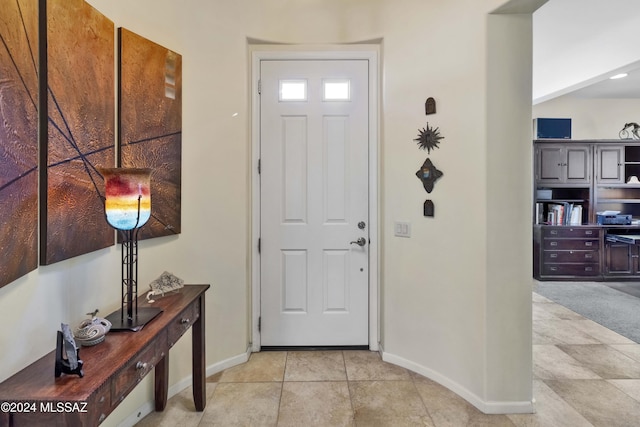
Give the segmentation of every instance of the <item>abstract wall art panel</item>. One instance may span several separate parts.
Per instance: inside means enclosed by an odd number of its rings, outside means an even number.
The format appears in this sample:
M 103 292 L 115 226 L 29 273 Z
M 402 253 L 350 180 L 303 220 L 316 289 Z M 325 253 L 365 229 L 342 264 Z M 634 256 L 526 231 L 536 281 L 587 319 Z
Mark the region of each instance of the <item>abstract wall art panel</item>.
M 0 287 L 5 285 L 37 268 L 38 187 L 38 0 L 3 0 L 0 9 Z
M 41 241 L 40 264 L 50 264 L 113 245 L 114 233 L 105 220 L 102 190 L 103 181 L 98 168 L 115 166 L 115 120 L 114 23 L 83 0 L 46 0 L 47 69 L 46 78 L 48 93 L 44 100 L 48 117 L 47 132 L 41 132 L 41 150 L 46 168 L 41 166 Z
M 119 28 L 119 122 L 118 135 L 120 158 L 119 164 L 123 167 L 152 168 L 151 183 L 152 213 L 149 222 L 140 229 L 140 239 L 145 239 L 181 233 L 181 156 L 182 134 L 182 56 L 124 28 Z

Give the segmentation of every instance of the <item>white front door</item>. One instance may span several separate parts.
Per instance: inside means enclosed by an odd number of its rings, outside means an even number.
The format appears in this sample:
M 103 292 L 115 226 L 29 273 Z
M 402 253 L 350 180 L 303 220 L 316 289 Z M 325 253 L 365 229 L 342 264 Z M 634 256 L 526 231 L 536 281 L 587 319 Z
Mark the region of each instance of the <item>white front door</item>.
M 368 60 L 260 60 L 260 119 L 261 289 L 261 346 L 302 346 L 367 345 L 369 341 L 368 325 L 369 313 L 369 252 L 368 149 L 369 145 L 368 100 Z

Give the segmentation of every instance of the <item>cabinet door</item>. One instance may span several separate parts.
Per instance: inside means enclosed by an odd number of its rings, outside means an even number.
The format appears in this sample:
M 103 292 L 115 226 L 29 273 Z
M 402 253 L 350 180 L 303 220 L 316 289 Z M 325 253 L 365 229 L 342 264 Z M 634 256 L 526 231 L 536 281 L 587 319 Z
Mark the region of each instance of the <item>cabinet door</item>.
M 583 147 L 566 147 L 566 161 L 564 162 L 566 170 L 565 183 L 588 183 L 590 179 L 589 167 L 590 163 L 590 155 L 589 147 Z
M 597 183 L 624 183 L 623 164 L 624 166 L 624 147 L 618 146 L 612 147 L 598 147 L 597 152 Z
M 565 152 L 562 146 L 544 146 L 537 149 L 537 177 L 538 181 L 550 183 L 561 183 L 564 179 L 564 168 Z
M 607 242 L 605 250 L 606 262 L 606 274 L 610 276 L 629 276 L 635 273 L 635 268 L 634 263 L 637 258 L 634 256 L 636 251 L 636 246 L 623 243 L 619 243 Z

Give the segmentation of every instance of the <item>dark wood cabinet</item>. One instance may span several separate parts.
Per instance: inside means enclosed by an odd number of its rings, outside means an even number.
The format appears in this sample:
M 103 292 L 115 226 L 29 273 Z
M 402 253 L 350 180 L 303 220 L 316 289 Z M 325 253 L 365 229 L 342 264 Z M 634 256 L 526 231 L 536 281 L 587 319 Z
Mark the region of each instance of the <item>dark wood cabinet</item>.
M 551 145 L 539 145 L 536 149 L 536 180 L 542 183 L 555 184 L 586 184 L 590 182 L 591 151 L 589 145 L 579 145 L 553 144 Z
M 601 249 L 602 232 L 600 228 L 578 226 L 574 227 L 556 226 L 539 226 L 534 229 L 534 277 L 540 280 L 576 279 L 593 278 L 601 275 Z

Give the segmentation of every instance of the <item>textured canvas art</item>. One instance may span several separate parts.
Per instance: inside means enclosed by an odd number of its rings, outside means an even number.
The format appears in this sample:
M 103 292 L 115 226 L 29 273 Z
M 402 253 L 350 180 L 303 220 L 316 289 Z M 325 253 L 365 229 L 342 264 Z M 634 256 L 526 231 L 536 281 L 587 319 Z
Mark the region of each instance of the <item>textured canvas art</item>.
M 83 0 L 46 0 L 47 70 L 46 78 L 48 93 L 45 104 L 48 115 L 48 130 L 42 133 L 41 149 L 46 157 L 46 165 L 41 172 L 41 240 L 40 263 L 49 264 L 114 245 L 114 233 L 105 220 L 102 195 L 103 181 L 97 168 L 114 166 L 115 162 L 114 24 Z
M 182 133 L 182 56 L 128 30 L 121 28 L 119 32 L 120 42 L 119 82 L 119 126 L 120 162 L 121 167 L 152 168 L 151 183 L 152 211 L 150 220 L 140 231 L 140 239 L 144 239 L 181 233 L 181 155 Z
M 37 205 L 38 187 L 38 35 L 38 0 L 3 0 L 0 9 L 0 288 L 37 267 L 37 239 L 38 217 Z

